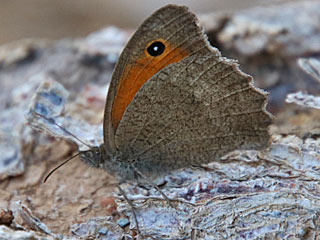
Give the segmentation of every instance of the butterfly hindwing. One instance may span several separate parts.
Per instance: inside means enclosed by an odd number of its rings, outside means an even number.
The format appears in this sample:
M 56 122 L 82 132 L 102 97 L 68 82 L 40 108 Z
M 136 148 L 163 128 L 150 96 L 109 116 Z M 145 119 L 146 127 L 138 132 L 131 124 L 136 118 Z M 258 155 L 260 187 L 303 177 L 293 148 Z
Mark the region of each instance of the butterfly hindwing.
M 115 141 L 117 147 L 123 156 L 123 161 L 143 161 L 146 167 L 149 160 L 154 164 L 159 161 L 163 167 L 167 166 L 168 170 L 198 163 L 207 163 L 216 160 L 226 153 L 236 149 L 259 149 L 267 146 L 269 139 L 268 127 L 272 121 L 272 117 L 265 109 L 267 99 L 266 94 L 252 85 L 252 78 L 239 70 L 236 63 L 220 56 L 215 49 L 207 47 L 179 62 L 166 67 L 144 84 L 128 107 L 118 128 Z

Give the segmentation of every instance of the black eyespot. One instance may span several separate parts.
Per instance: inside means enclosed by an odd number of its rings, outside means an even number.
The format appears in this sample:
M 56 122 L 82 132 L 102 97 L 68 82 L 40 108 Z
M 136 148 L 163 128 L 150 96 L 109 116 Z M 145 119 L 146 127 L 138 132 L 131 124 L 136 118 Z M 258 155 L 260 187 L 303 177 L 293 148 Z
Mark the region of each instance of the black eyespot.
M 165 50 L 165 46 L 162 42 L 158 41 L 153 42 L 147 49 L 147 52 L 152 56 L 157 56 L 161 55 L 164 51 Z

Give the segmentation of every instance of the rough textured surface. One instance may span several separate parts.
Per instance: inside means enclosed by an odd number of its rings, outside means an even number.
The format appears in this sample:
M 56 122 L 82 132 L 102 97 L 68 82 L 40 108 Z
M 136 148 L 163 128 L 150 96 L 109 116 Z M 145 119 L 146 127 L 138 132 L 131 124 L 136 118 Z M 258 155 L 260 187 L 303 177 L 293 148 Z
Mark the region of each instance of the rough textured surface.
M 301 92 L 297 92 L 297 93 L 288 94 L 286 100 L 286 102 L 291 103 L 295 103 L 306 107 L 310 107 L 320 109 L 320 97 L 319 97 L 312 95 L 305 94 Z
M 304 1 L 300 2 L 292 1 L 291 2 L 267 7 L 258 7 L 238 12 L 227 16 L 214 14 L 204 16 L 201 22 L 207 29 L 210 41 L 221 51 L 224 56 L 239 60 L 242 69 L 253 76 L 258 86 L 270 92 L 270 102 L 269 109 L 273 111 L 279 111 L 283 106 L 285 97 L 288 92 L 306 90 L 315 95 L 320 89 L 320 85 L 316 85 L 313 79 L 301 71 L 297 64 L 297 59 L 301 57 L 309 57 L 318 56 L 320 52 L 320 11 L 319 13 L 320 3 L 317 1 Z
M 1 152 L 0 161 L 0 179 L 5 179 L 11 176 L 17 176 L 22 174 L 25 170 L 25 163 L 21 154 L 25 142 L 37 142 L 39 137 L 34 135 L 30 130 L 30 128 L 24 128 L 25 116 L 31 98 L 41 82 L 46 81 L 58 81 L 64 84 L 68 88 L 75 89 L 71 93 L 70 99 L 78 99 L 77 104 L 70 107 L 69 111 L 75 116 L 77 115 L 86 116 L 86 119 L 96 123 L 100 122 L 105 100 L 105 94 L 114 64 L 119 53 L 122 45 L 128 34 L 114 28 L 109 28 L 97 33 L 93 34 L 82 40 L 63 40 L 55 42 L 50 42 L 42 40 L 28 40 L 13 43 L 0 47 L 0 112 L 1 110 L 0 118 L 1 122 L 0 129 L 0 148 Z M 96 85 L 91 87 L 91 84 L 103 84 L 103 87 Z M 78 108 L 81 106 L 83 107 L 79 113 Z M 117 43 L 113 42 L 117 39 Z M 89 103 L 90 107 L 86 107 Z
M 298 59 L 298 64 L 304 71 L 310 75 L 316 80 L 319 82 L 320 82 L 320 57 L 316 58 L 314 57 L 310 57 L 312 58 L 302 58 Z
M 318 182 L 320 178 L 318 173 L 319 153 L 316 149 L 319 145 L 319 140 L 310 139 L 302 140 L 294 136 L 274 136 L 273 143 L 269 150 L 261 152 L 250 151 L 234 152 L 227 157 L 220 163 L 210 163 L 211 170 L 190 170 L 178 171 L 167 177 L 168 184 L 171 184 L 171 188 L 164 188 L 165 193 L 172 198 L 177 199 L 174 203 L 176 210 L 169 208 L 164 201 L 152 200 L 151 196 L 158 193 L 151 191 L 149 198 L 135 196 L 135 202 L 138 206 L 138 220 L 142 229 L 156 238 L 180 238 L 184 237 L 197 239 L 201 238 L 230 239 L 242 238 L 247 239 L 254 239 L 263 237 L 278 238 L 282 239 L 299 238 L 314 239 L 319 235 L 319 216 L 320 206 L 318 197 L 319 191 Z
M 307 109 L 290 105 L 280 108 L 281 113 L 277 114 L 275 125 L 272 126 L 273 142 L 269 151 L 261 152 L 239 152 L 229 155 L 225 160 L 215 164 L 209 168 L 180 171 L 168 176 L 163 183 L 162 190 L 171 198 L 180 199 L 173 203 L 179 211 L 170 209 L 155 190 L 128 186 L 124 187 L 129 196 L 139 208 L 137 216 L 143 232 L 164 238 L 169 233 L 177 236 L 223 238 L 247 238 L 312 239 L 319 238 L 319 151 L 320 115 L 319 110 Z M 21 42 L 14 45 L 22 50 L 18 53 L 8 46 L 2 46 L 6 51 L 1 57 L 0 80 L 1 104 L 1 127 L 6 126 L 11 128 L 7 131 L 17 144 L 23 150 L 19 158 L 25 167 L 19 176 L 0 178 L 0 209 L 13 211 L 14 220 L 9 227 L 0 224 L 0 234 L 6 239 L 21 239 L 22 236 L 37 239 L 76 239 L 83 238 L 118 239 L 123 235 L 136 236 L 136 232 L 129 230 L 130 226 L 120 227 L 125 220 L 118 222 L 119 219 L 128 219 L 132 228 L 134 224 L 128 204 L 119 196 L 114 197 L 116 182 L 103 171 L 92 169 L 76 159 L 60 169 L 43 185 L 42 180 L 49 170 L 77 151 L 73 144 L 31 131 L 21 123 L 25 121 L 23 111 L 27 109 L 27 103 L 39 85 L 28 81 L 28 73 L 50 72 L 50 68 L 41 67 L 41 62 L 24 57 L 29 45 Z M 62 42 L 53 42 L 45 46 L 33 40 L 33 49 L 39 53 L 50 50 L 48 54 L 38 55 L 52 58 L 42 62 L 61 67 L 55 68 L 59 76 L 66 76 L 57 79 L 66 86 L 70 93 L 69 105 L 64 114 L 68 117 L 72 116 L 75 121 L 82 120 L 101 125 L 105 96 L 100 85 L 86 85 L 100 78 L 104 88 L 111 71 L 104 72 L 100 59 L 108 60 L 108 53 L 98 50 L 107 43 L 98 46 L 92 59 L 92 52 L 81 51 L 80 58 L 89 56 L 91 65 L 97 75 L 86 74 L 83 67 L 87 70 L 86 65 L 79 64 L 79 70 L 73 69 L 71 79 L 78 77 L 79 83 L 69 85 L 68 63 L 73 67 L 80 59 L 71 55 L 64 60 L 63 53 L 76 53 L 71 50 L 77 49 L 78 42 L 69 41 L 67 50 Z M 287 65 L 280 65 L 274 70 L 261 68 L 259 59 L 265 63 L 272 60 L 259 53 L 244 69 L 258 79 L 257 83 L 262 83 L 266 76 L 287 71 Z M 45 230 L 44 224 L 51 231 L 51 236 L 38 229 L 34 230 L 36 225 Z M 304 81 L 311 89 L 318 90 L 314 81 Z M 280 77 L 291 86 L 291 74 Z M 300 6 L 297 10 L 297 15 L 305 10 Z M 196 222 L 183 213 L 191 213 Z M 276 22 L 278 15 L 269 12 Z M 43 74 L 39 80 L 48 80 Z M 275 50 L 274 59 L 280 58 Z M 171 226 L 180 226 L 179 231 Z M 224 51 L 223 43 L 218 47 Z M 216 33 L 223 30 L 216 28 Z M 113 63 L 107 69 L 111 70 Z
M 8 209 L 13 210 L 14 220 L 13 228 L 19 230 L 30 229 L 27 219 L 19 217 L 20 206 L 16 201 L 20 201 L 33 212 L 40 222 L 44 222 L 53 233 L 70 234 L 70 224 L 87 220 L 94 216 L 103 216 L 107 211 L 111 201 L 106 205 L 103 201 L 111 195 L 114 182 L 108 175 L 94 174 L 88 167 L 76 160 L 68 165 L 64 170 L 56 173 L 45 185 L 42 181 L 49 170 L 57 163 L 73 154 L 76 149 L 74 144 L 32 131 L 30 127 L 25 125 L 25 118 L 31 98 L 40 84 L 45 81 L 53 81 L 57 80 L 70 89 L 70 97 L 66 109 L 58 109 L 54 114 L 59 115 L 65 111 L 80 121 L 88 121 L 85 126 L 81 124 L 81 129 L 85 129 L 93 123 L 101 123 L 106 91 L 114 64 L 129 33 L 113 28 L 109 28 L 91 35 L 84 39 L 52 42 L 37 40 L 22 41 L 2 46 L 0 50 L 0 89 L 1 93 L 0 116 L 1 121 L 0 130 L 0 147 L 1 151 L 0 162 L 0 209 Z M 17 238 L 24 236 L 39 238 L 37 233 L 16 232 L 3 229 L 10 240 L 17 234 Z M 84 179 L 91 179 L 87 185 L 82 183 Z M 64 118 L 63 124 L 68 123 L 68 119 Z M 43 95 L 49 97 L 48 92 Z M 43 101 L 49 100 L 44 97 Z
M 288 94 L 286 98 L 286 102 L 291 103 L 295 103 L 302 106 L 306 107 L 310 107 L 318 109 L 320 109 L 320 97 L 319 97 L 305 93 L 298 91 L 300 92 Z M 299 58 L 298 61 L 299 66 L 307 73 L 320 83 L 320 58 Z

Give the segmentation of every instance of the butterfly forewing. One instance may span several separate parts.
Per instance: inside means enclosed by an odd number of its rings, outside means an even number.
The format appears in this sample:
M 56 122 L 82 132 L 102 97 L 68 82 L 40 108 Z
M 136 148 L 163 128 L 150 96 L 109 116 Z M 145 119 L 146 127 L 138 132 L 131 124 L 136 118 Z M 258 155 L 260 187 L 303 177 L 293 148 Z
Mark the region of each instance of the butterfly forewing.
M 116 66 L 110 85 L 108 93 L 105 111 L 104 128 L 104 141 L 108 150 L 112 153 L 116 152 L 117 148 L 114 142 L 115 133 L 127 107 L 141 87 L 154 75 L 162 69 L 172 63 L 178 62 L 205 47 L 206 43 L 201 28 L 199 28 L 197 20 L 194 15 L 188 11 L 186 7 L 182 7 L 173 5 L 169 5 L 160 9 L 148 18 L 143 23 L 132 37 L 123 51 Z M 155 41 L 165 45 L 162 53 L 154 56 L 149 54 L 148 49 Z

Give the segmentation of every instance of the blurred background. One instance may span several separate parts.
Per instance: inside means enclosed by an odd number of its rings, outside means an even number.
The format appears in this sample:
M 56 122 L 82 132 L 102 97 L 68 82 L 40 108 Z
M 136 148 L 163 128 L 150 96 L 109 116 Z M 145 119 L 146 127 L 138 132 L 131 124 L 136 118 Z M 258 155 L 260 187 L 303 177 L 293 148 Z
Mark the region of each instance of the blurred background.
M 288 0 L 243 0 L 239 1 L 227 0 L 206 0 L 196 1 L 184 0 L 177 1 L 124 0 L 66 0 L 0 0 L 0 44 L 2 44 L 24 38 L 39 38 L 58 39 L 68 37 L 81 37 L 109 25 L 115 25 L 124 28 L 135 28 L 149 15 L 157 9 L 169 3 L 181 4 L 189 6 L 192 11 L 198 14 L 202 13 L 217 12 L 231 12 L 255 6 L 263 6 L 273 4 L 277 4 L 290 1 Z

